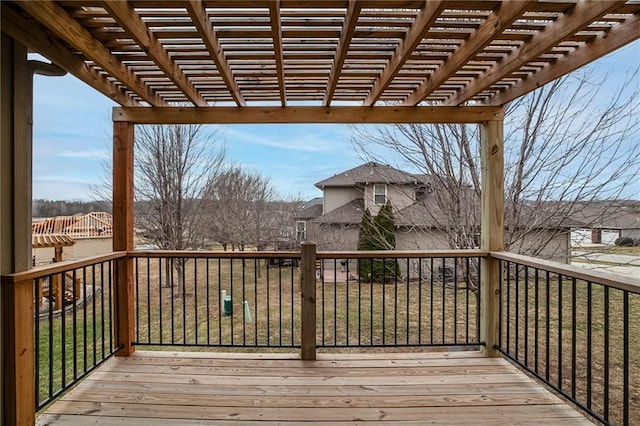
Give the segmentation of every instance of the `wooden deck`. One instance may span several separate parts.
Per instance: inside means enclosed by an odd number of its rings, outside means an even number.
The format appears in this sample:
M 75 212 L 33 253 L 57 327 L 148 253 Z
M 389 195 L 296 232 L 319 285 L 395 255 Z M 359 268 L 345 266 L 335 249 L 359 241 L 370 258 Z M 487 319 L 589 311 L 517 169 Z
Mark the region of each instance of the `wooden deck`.
M 170 353 L 139 351 L 129 358 L 112 358 L 38 417 L 37 425 L 151 425 L 238 424 L 261 425 L 312 423 L 318 425 L 362 424 L 409 425 L 438 424 L 549 424 L 576 425 L 591 424 L 586 418 L 504 360 L 483 358 L 476 352 L 385 354 L 320 354 L 318 361 L 299 361 L 295 355 L 275 354 Z

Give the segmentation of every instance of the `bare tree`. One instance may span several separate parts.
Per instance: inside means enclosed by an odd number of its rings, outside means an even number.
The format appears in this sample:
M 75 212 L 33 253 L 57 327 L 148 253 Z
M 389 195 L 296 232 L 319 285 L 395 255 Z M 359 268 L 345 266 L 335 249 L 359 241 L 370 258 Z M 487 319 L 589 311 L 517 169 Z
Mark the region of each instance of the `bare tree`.
M 205 134 L 202 127 L 198 125 L 139 126 L 136 133 L 135 146 L 136 226 L 148 240 L 164 250 L 181 250 L 198 248 L 202 243 L 204 235 L 203 213 L 206 206 L 203 201 L 204 193 L 219 176 L 226 152 L 216 132 Z M 180 272 L 183 265 L 177 260 L 174 264 L 178 277 L 183 276 Z M 182 291 L 184 283 L 180 279 Z
M 637 186 L 632 186 L 640 171 L 640 125 L 639 80 L 637 71 L 613 93 L 601 93 L 604 81 L 596 79 L 586 71 L 557 80 L 514 102 L 507 106 L 505 116 L 505 244 L 507 249 L 536 256 L 553 257 L 553 237 L 577 225 L 576 215 L 596 200 L 614 200 L 639 196 Z M 423 213 L 442 230 L 446 230 L 451 248 L 475 247 L 479 230 L 480 177 L 479 134 L 477 126 L 452 124 L 434 125 L 409 124 L 370 128 L 360 126 L 352 128 L 352 140 L 357 149 L 367 158 L 396 156 L 400 162 L 421 174 L 427 188 L 423 198 Z
M 225 251 L 229 248 L 243 250 L 250 245 L 254 246 L 258 249 L 263 249 L 276 238 L 276 234 L 280 231 L 280 224 L 277 211 L 279 203 L 275 201 L 277 197 L 276 191 L 268 178 L 256 173 L 237 166 L 230 166 L 215 179 L 211 181 L 208 187 L 207 197 L 209 205 L 209 226 L 210 232 L 218 242 L 222 244 Z

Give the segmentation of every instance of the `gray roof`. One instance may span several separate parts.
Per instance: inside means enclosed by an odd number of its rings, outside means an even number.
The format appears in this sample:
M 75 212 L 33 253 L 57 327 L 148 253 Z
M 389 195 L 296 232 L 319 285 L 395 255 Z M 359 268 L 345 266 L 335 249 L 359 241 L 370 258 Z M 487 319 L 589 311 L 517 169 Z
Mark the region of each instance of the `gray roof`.
M 297 220 L 311 220 L 316 218 L 322 214 L 323 210 L 323 197 L 316 197 L 304 203 L 298 210 L 293 217 Z
M 373 162 L 369 162 L 338 174 L 314 184 L 316 187 L 321 188 L 328 186 L 354 186 L 359 184 L 384 183 L 407 184 L 416 184 L 421 182 L 421 178 L 415 175 L 392 167 L 388 165 L 384 165 Z
M 447 223 L 447 219 L 446 214 L 438 209 L 434 209 L 423 202 L 416 202 L 407 207 L 406 208 L 394 213 L 394 219 L 396 226 L 405 227 L 413 227 L 413 226 L 429 228 L 435 228 L 440 227 Z
M 314 222 L 322 224 L 358 224 L 361 222 L 364 211 L 364 201 L 362 198 L 358 198 L 338 208 L 315 219 Z

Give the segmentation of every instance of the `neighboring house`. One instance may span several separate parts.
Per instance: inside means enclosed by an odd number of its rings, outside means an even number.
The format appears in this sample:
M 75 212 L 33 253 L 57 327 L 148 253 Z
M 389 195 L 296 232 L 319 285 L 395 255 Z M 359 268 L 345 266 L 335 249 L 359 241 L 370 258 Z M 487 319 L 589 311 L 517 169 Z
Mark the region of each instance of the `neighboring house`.
M 318 224 L 311 222 L 323 213 L 323 197 L 317 197 L 303 204 L 294 215 L 295 225 L 294 229 L 295 231 L 295 240 L 299 242 L 307 240 L 309 235 L 317 235 L 317 230 Z
M 363 213 L 366 208 L 375 216 L 383 204 L 390 201 L 393 208 L 396 226 L 396 245 L 398 250 L 423 250 L 446 249 L 454 247 L 478 247 L 480 243 L 479 203 L 477 194 L 469 187 L 459 191 L 461 210 L 457 218 L 453 219 L 448 212 L 439 210 L 437 205 L 442 205 L 442 198 L 447 196 L 442 183 L 433 176 L 409 173 L 386 165 L 370 162 L 338 174 L 314 184 L 323 191 L 322 211 L 309 209 L 304 219 L 299 219 L 300 223 L 304 220 L 304 237 L 317 242 L 319 250 L 353 250 L 357 248 L 359 228 Z M 509 231 L 521 233 L 521 237 L 513 251 L 531 254 L 533 250 L 537 256 L 566 262 L 569 254 L 569 237 L 571 229 L 577 227 L 577 221 L 559 220 L 531 222 L 529 227 Z M 454 228 L 461 230 L 457 234 L 450 231 Z M 314 205 L 318 205 L 319 201 L 313 199 Z
M 75 259 L 110 253 L 112 249 L 112 238 L 113 234 L 112 227 L 113 221 L 111 213 L 101 212 L 93 212 L 84 215 L 64 216 L 42 219 L 34 219 L 32 226 L 32 236 L 41 239 L 47 236 L 63 236 L 72 240 L 74 244 L 65 248 L 62 254 L 62 260 Z M 56 257 L 55 248 L 34 244 L 33 255 L 36 264 L 49 263 Z
M 640 201 L 626 200 L 614 201 L 606 200 L 583 203 L 577 206 L 573 217 L 584 225 L 572 230 L 571 242 L 573 246 L 578 246 L 592 244 L 599 244 L 612 245 L 618 237 L 627 237 L 640 239 Z

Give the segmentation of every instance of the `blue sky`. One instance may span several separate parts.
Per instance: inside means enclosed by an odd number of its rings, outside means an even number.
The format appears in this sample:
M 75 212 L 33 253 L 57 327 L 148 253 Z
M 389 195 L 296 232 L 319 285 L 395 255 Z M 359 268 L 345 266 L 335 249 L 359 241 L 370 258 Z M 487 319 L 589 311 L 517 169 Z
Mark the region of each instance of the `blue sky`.
M 114 102 L 68 74 L 64 77 L 49 77 L 35 76 L 34 80 L 33 171 L 33 197 L 54 200 L 90 200 L 94 198 L 92 187 L 104 180 L 103 162 L 110 154 L 112 128 L 111 113 Z M 306 199 L 322 195 L 312 184 L 337 173 L 358 165 L 364 161 L 355 151 L 350 141 L 348 127 L 343 125 L 232 125 L 219 128 L 227 146 L 228 161 L 246 166 L 270 178 L 283 197 L 299 197 Z M 609 74 L 611 84 L 620 83 L 628 72 L 640 65 L 640 40 L 599 60 L 591 65 L 598 74 Z

